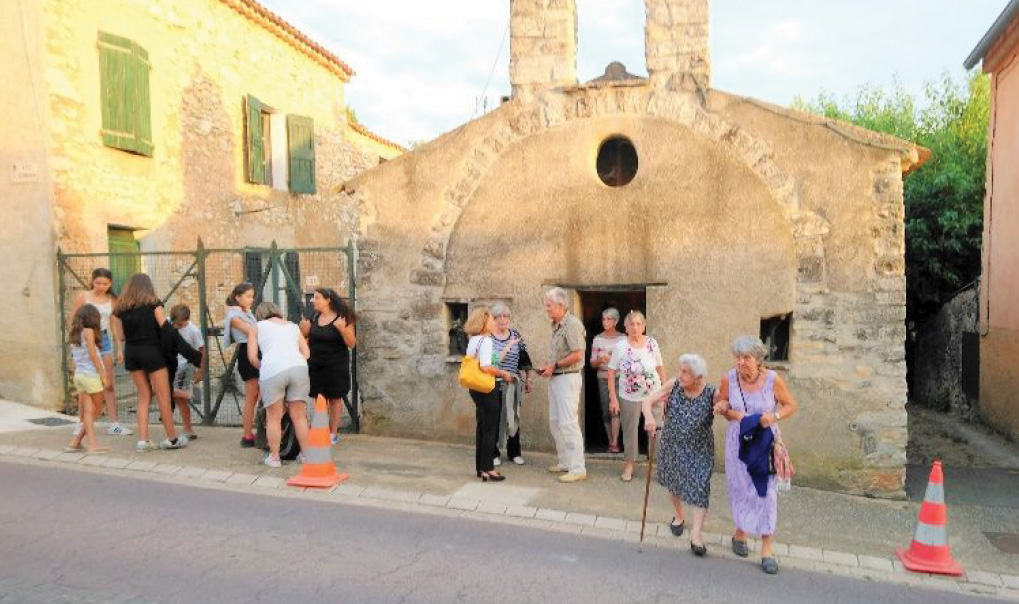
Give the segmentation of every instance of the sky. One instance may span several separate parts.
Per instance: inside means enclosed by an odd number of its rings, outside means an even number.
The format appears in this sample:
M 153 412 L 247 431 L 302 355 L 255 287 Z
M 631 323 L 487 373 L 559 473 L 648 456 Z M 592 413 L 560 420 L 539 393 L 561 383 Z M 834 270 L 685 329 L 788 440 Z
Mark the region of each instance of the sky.
M 924 83 L 939 80 L 946 73 L 960 81 L 966 75 L 962 63 L 1007 4 L 1006 0 L 716 0 L 710 3 L 710 50 L 713 88 L 789 106 L 797 96 L 813 98 L 822 90 L 840 97 L 851 95 L 863 85 L 890 87 L 897 82 L 920 97 Z M 346 101 L 365 127 L 400 144 L 429 140 L 497 106 L 500 96 L 509 94 L 509 0 L 258 0 L 344 60 L 356 71 L 345 89 Z M 619 60 L 633 73 L 644 75 L 644 0 L 578 0 L 578 79 L 583 82 L 601 75 L 608 63 Z

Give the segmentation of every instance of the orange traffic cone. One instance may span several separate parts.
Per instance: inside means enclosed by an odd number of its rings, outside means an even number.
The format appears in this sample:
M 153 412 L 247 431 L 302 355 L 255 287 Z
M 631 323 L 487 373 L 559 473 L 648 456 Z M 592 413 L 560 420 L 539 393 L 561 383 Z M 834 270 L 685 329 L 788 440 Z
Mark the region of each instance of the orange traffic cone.
M 905 568 L 915 572 L 925 572 L 949 575 L 962 575 L 964 571 L 953 558 L 948 544 L 946 524 L 946 511 L 941 461 L 934 461 L 924 499 L 920 511 L 914 537 L 908 549 L 897 549 L 896 552 Z
M 300 473 L 286 481 L 289 486 L 329 488 L 347 479 L 349 475 L 338 473 L 335 465 L 331 457 L 331 449 L 328 412 L 325 398 L 320 394 L 316 400 L 313 418 L 307 439 L 308 450 L 304 451 L 304 460 Z

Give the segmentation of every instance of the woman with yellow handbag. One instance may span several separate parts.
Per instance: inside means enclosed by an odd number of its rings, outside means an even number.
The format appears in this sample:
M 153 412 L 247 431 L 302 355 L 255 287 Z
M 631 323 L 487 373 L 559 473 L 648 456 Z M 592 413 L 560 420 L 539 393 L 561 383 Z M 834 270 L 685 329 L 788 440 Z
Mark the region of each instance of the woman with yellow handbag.
M 506 383 L 513 382 L 514 375 L 499 368 L 499 360 L 492 341 L 491 334 L 495 327 L 495 320 L 487 306 L 479 306 L 470 313 L 464 330 L 470 337 L 466 353 L 462 361 L 459 380 L 461 385 L 469 389 L 470 395 L 476 406 L 476 475 L 485 482 L 505 480 L 505 476 L 494 471 L 492 452 L 495 448 L 499 429 L 501 401 L 501 388 L 496 385 L 495 378 L 499 378 Z

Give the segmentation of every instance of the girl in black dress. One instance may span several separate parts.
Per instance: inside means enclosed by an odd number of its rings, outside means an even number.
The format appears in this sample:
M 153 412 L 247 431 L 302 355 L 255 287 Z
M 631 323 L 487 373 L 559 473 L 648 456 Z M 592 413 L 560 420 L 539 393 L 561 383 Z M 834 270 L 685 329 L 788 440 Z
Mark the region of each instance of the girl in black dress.
M 329 410 L 329 425 L 332 445 L 337 443 L 337 434 L 345 399 L 350 389 L 350 351 L 356 344 L 355 328 L 356 316 L 338 294 L 332 288 L 317 288 L 314 293 L 311 302 L 315 312 L 311 320 L 303 320 L 300 325 L 301 331 L 308 340 L 311 355 L 308 362 L 311 387 L 309 396 L 313 399 L 321 394 L 327 399 Z
M 129 278 L 121 295 L 117 300 L 114 313 L 121 323 L 120 346 L 124 353 L 125 368 L 129 372 L 138 394 L 137 418 L 138 422 L 138 441 L 136 449 L 140 453 L 156 448 L 148 441 L 148 416 L 152 393 L 156 394 L 160 415 L 167 437 L 160 444 L 160 448 L 177 449 L 186 445 L 186 438 L 176 436 L 171 407 L 170 385 L 166 362 L 160 350 L 160 328 L 166 319 L 161 300 L 155 293 L 151 279 L 146 274 L 136 273 Z

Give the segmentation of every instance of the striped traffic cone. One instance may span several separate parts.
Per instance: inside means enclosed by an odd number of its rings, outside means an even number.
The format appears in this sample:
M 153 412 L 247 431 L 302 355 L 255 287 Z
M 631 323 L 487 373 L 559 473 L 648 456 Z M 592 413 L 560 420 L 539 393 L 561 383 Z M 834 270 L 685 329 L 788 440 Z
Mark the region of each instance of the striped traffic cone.
M 328 412 L 325 398 L 319 394 L 316 401 L 313 418 L 307 440 L 308 450 L 304 452 L 304 459 L 300 473 L 286 481 L 289 486 L 328 488 L 333 486 L 348 478 L 347 474 L 339 474 L 331 457 L 331 448 Z
M 935 461 L 932 468 L 913 539 L 908 549 L 897 549 L 896 552 L 905 568 L 915 572 L 925 572 L 949 575 L 962 575 L 964 571 L 953 558 L 948 544 L 946 524 L 946 511 L 941 461 Z

